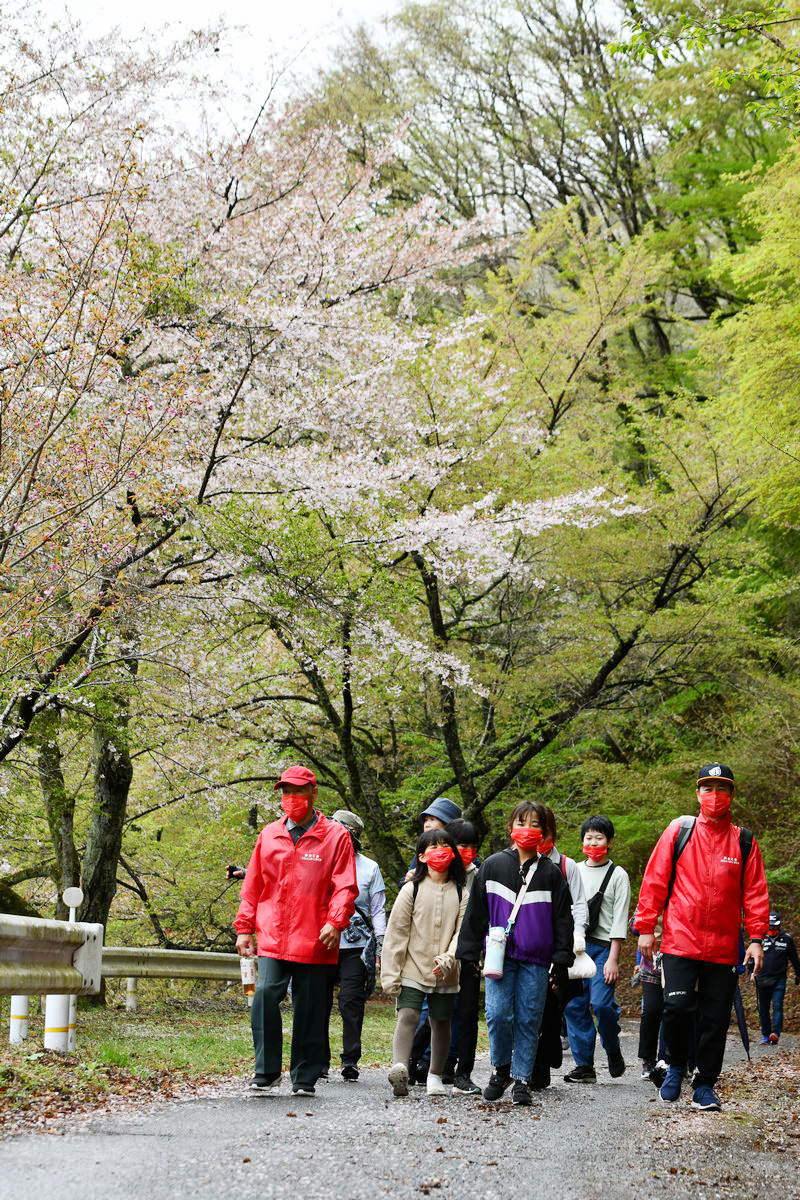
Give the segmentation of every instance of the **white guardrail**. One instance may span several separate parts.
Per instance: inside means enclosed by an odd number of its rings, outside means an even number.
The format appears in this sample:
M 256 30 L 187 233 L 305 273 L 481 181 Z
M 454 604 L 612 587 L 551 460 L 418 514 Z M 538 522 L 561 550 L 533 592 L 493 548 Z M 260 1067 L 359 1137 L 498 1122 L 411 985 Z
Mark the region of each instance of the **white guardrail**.
M 66 889 L 64 899 L 70 906 L 70 922 L 0 914 L 0 995 L 11 995 L 10 1040 L 15 1044 L 28 1036 L 29 995 L 47 995 L 44 1043 L 46 1048 L 63 1051 L 75 1049 L 76 996 L 100 993 L 102 978 L 127 978 L 126 1009 L 134 1012 L 137 1006 L 136 985 L 139 978 L 203 979 L 231 982 L 240 981 L 240 959 L 236 953 L 189 951 L 141 947 L 103 947 L 103 925 L 75 922 L 74 906 L 83 900 L 79 889 Z
M 82 995 L 99 993 L 101 985 L 103 925 L 13 916 L 0 913 L 0 994 L 9 995 L 51 994 L 58 995 Z

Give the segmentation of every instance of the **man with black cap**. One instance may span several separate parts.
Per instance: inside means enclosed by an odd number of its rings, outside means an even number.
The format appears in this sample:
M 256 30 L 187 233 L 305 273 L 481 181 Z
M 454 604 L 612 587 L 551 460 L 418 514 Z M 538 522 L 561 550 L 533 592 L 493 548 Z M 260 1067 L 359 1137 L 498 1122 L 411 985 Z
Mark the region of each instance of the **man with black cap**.
M 359 1077 L 358 1063 L 361 1055 L 361 1038 L 366 1001 L 373 990 L 387 922 L 385 910 L 385 884 L 378 863 L 362 853 L 361 842 L 364 824 L 356 813 L 348 810 L 339 810 L 331 817 L 348 831 L 355 851 L 357 880 L 359 889 L 355 911 L 347 928 L 342 932 L 340 940 L 337 981 L 339 986 L 338 1005 L 343 1027 L 342 1078 L 347 1082 L 356 1082 Z M 332 1010 L 334 981 L 332 978 L 329 996 L 328 1013 Z
M 742 915 L 749 940 L 744 959 L 753 963 L 755 976 L 761 971 L 764 957 L 762 943 L 768 928 L 769 898 L 761 851 L 752 833 L 733 824 L 730 810 L 735 788 L 733 770 L 720 763 L 710 763 L 699 771 L 696 793 L 701 813 L 696 817 L 681 817 L 671 822 L 658 841 L 644 873 L 634 924 L 640 933 L 639 948 L 643 956 L 652 959 L 656 923 L 663 913 L 661 945 L 664 992 L 663 1023 L 669 1068 L 660 1092 L 663 1102 L 677 1102 L 687 1065 L 691 1024 L 697 1018 L 697 1061 L 692 1107 L 702 1111 L 719 1111 L 721 1104 L 714 1088 L 721 1070 L 740 957 L 739 943 Z
M 314 1095 L 316 1081 L 327 1068 L 328 984 L 338 962 L 340 936 L 350 922 L 358 892 L 353 845 L 348 830 L 316 810 L 317 784 L 313 771 L 301 765 L 286 769 L 275 786 L 281 793 L 282 817 L 268 825 L 260 832 L 242 885 L 240 906 L 235 921 L 238 954 L 251 957 L 255 952 L 253 934 L 257 938 L 258 976 L 252 1008 L 252 1026 L 256 1064 L 250 1087 L 256 1091 L 274 1088 L 281 1082 L 282 1030 L 280 1004 L 292 984 L 293 1022 L 290 1071 L 294 1094 Z
M 761 1044 L 777 1044 L 782 1031 L 783 1017 L 783 1003 L 787 980 L 788 968 L 790 960 L 795 973 L 795 986 L 800 985 L 800 961 L 793 937 L 782 929 L 780 915 L 776 910 L 769 913 L 769 931 L 763 942 L 764 958 L 763 968 L 756 981 L 758 1005 L 762 1033 Z

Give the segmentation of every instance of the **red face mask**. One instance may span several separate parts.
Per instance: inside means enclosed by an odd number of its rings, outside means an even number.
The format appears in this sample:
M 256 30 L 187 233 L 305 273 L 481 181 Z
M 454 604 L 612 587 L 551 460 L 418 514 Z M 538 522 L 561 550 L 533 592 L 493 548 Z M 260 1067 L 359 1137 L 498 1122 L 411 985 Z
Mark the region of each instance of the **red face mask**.
M 608 850 L 608 846 L 600 846 L 584 844 L 583 847 L 583 851 L 587 858 L 591 859 L 593 861 L 599 861 L 606 857 Z
M 281 807 L 284 813 L 292 820 L 299 823 L 303 821 L 308 815 L 311 804 L 309 795 L 290 793 L 283 793 L 281 800 Z
M 552 838 L 544 838 L 540 843 L 538 849 L 538 853 L 543 856 L 549 855 L 552 851 L 554 847 L 554 842 Z
M 459 846 L 458 849 L 459 854 L 465 867 L 473 863 L 477 854 L 477 849 L 473 846 Z
M 518 826 L 511 829 L 511 838 L 521 849 L 528 850 L 532 850 L 537 849 L 543 837 L 541 828 L 535 828 Z
M 731 807 L 732 797 L 727 791 L 713 791 L 700 794 L 699 800 L 701 812 L 706 818 L 718 818 L 728 813 Z
M 455 856 L 450 846 L 440 845 L 429 848 L 425 853 L 424 861 L 430 869 L 439 872 L 445 872 L 453 861 Z

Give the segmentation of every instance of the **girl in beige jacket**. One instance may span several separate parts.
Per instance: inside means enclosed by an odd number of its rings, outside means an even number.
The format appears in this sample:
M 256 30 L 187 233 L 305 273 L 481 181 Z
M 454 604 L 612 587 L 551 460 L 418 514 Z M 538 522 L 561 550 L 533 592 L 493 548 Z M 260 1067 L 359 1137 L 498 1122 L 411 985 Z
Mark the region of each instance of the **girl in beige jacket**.
M 435 829 L 422 834 L 417 846 L 417 866 L 412 879 L 403 885 L 392 909 L 385 936 L 381 959 L 381 982 L 384 993 L 397 997 L 397 1021 L 393 1044 L 393 1065 L 388 1075 L 395 1096 L 406 1096 L 408 1092 L 408 1062 L 423 1000 L 427 994 L 431 1029 L 431 1064 L 427 1079 L 427 1094 L 446 1095 L 447 1091 L 441 1079 L 450 1043 L 452 1014 L 459 983 L 459 967 L 454 955 L 467 902 L 464 865 L 451 836 L 445 830 Z

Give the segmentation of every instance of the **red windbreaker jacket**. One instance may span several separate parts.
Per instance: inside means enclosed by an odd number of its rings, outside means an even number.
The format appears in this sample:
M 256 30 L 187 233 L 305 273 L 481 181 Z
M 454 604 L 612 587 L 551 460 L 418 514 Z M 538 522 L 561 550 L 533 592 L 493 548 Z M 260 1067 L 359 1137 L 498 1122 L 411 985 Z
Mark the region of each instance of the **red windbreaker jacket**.
M 320 813 L 315 824 L 294 843 L 283 818 L 265 826 L 259 835 L 241 889 L 241 903 L 233 924 L 238 933 L 257 933 L 257 955 L 296 962 L 334 965 L 338 960 L 338 945 L 329 951 L 319 940 L 319 932 L 326 922 L 343 931 L 348 926 L 358 893 L 354 850 L 349 832 L 341 825 L 328 819 Z
M 740 956 L 739 937 L 743 910 L 745 928 L 749 938 L 764 936 L 768 929 L 769 897 L 762 855 L 754 837 L 742 880 L 739 828 L 730 821 L 709 821 L 701 814 L 677 863 L 674 887 L 665 912 L 664 907 L 672 866 L 673 849 L 682 818 L 672 821 L 656 844 L 645 871 L 634 921 L 639 933 L 653 933 L 660 914 L 664 911 L 661 950 L 665 953 L 720 964 L 738 964 Z

